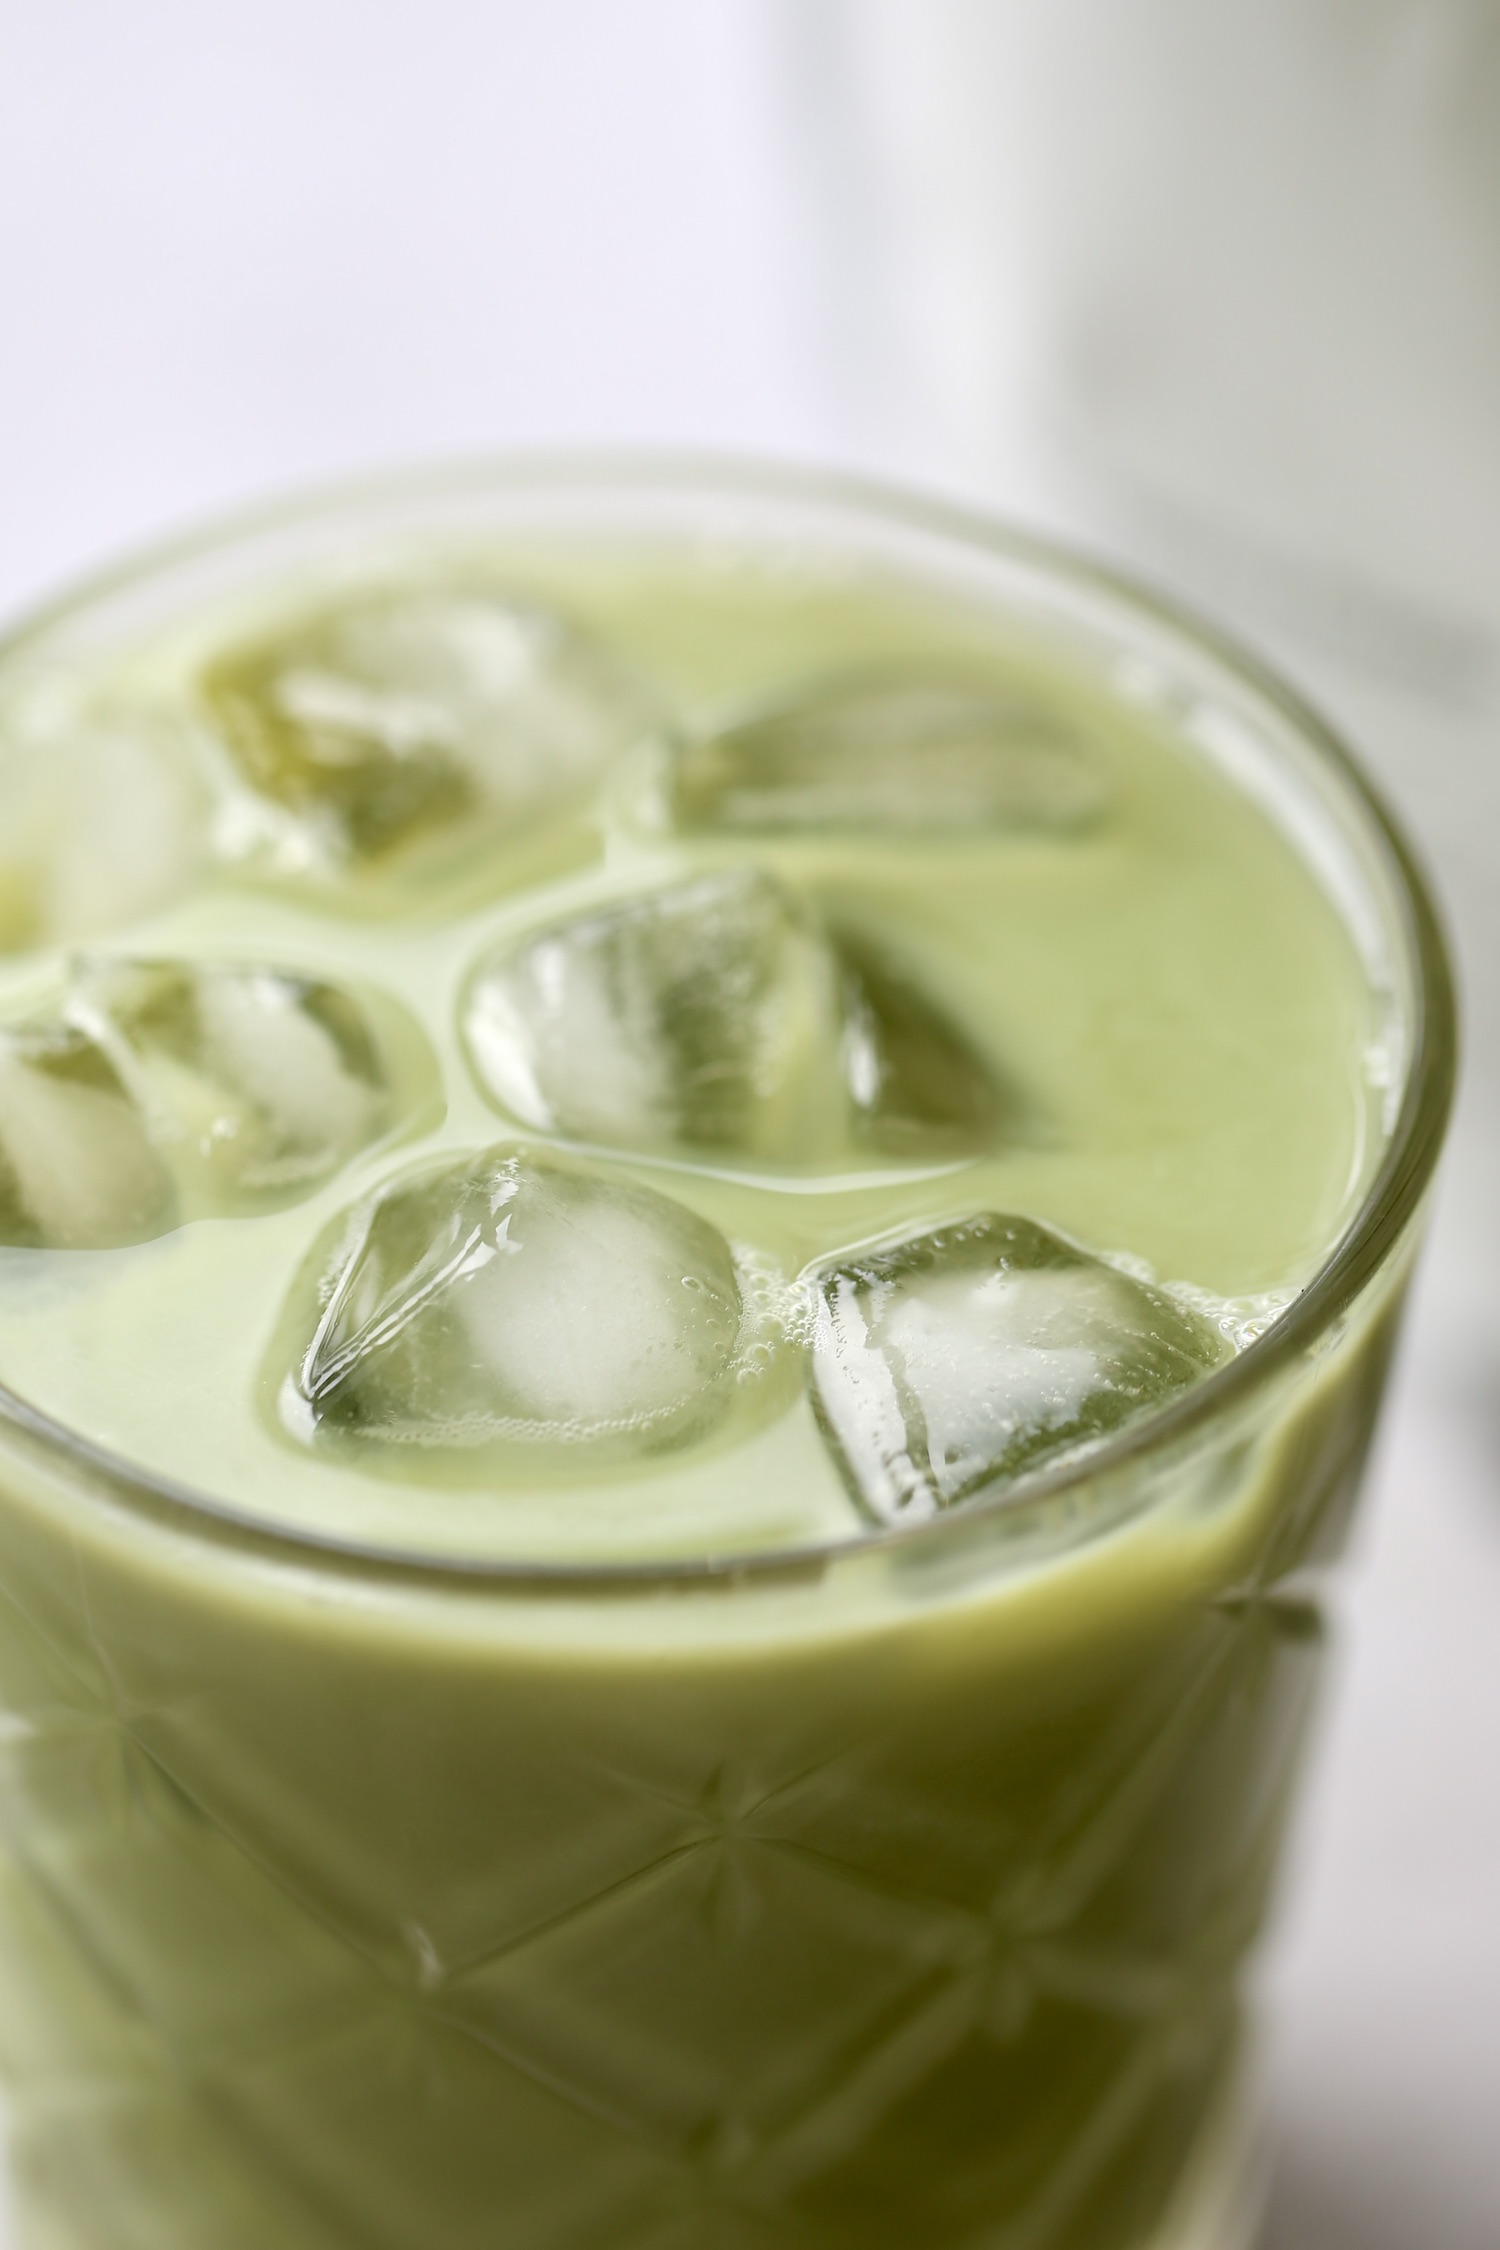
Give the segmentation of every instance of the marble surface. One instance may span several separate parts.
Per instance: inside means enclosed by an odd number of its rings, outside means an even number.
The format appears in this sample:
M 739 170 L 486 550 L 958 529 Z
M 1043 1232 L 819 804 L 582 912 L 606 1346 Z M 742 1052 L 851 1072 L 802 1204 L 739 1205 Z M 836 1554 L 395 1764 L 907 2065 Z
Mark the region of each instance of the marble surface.
M 96 0 L 0 1 L 0 486 L 0 611 L 10 612 L 131 543 L 267 491 L 397 460 L 569 440 L 688 442 L 889 468 L 1006 496 L 1198 588 L 1187 558 L 1031 478 L 933 439 L 880 385 L 880 326 L 828 245 L 869 250 L 869 196 L 907 223 L 898 185 L 863 182 L 820 103 L 806 37 L 832 36 L 832 13 L 809 0 L 792 28 L 784 0 L 634 0 L 627 11 L 602 0 L 451 0 L 439 11 L 404 0 L 141 0 L 125 11 Z M 1492 1150 L 1500 1120 L 1500 904 L 1494 805 L 1500 714 L 1482 691 L 1457 709 L 1367 683 L 1361 665 L 1308 652 L 1285 620 L 1262 629 L 1252 600 L 1240 616 L 1339 710 L 1405 803 L 1451 899 L 1469 986 L 1470 1052 L 1462 1120 L 1342 1607 L 1342 1653 L 1265 1983 L 1275 2154 L 1270 2250 L 1491 2250 L 1500 2236 L 1500 2147 L 1491 2122 L 1500 2055 L 1500 1391 L 1490 1277 L 1500 1250 Z

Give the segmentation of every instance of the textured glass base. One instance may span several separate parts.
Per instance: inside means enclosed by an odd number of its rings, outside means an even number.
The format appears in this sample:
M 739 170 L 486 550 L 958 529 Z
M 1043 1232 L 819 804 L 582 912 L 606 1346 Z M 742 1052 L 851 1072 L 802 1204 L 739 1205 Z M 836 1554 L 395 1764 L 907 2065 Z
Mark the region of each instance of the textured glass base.
M 1154 2238 L 1149 2250 L 1254 2250 L 1260 2240 L 1266 2195 L 1266 2173 L 1258 2109 L 1240 2082 L 1212 2120 L 1162 2231 Z M 0 2250 L 26 2250 L 11 2194 L 9 2168 L 4 2157 L 4 2112 L 0 2109 Z

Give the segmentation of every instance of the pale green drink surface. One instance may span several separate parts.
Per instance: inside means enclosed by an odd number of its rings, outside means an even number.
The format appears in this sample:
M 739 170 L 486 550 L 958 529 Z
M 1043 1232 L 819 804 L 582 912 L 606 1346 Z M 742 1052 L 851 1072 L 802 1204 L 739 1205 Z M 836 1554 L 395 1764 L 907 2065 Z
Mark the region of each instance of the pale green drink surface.
M 913 836 L 680 834 L 644 815 L 653 752 L 609 776 L 585 815 L 452 894 L 365 912 L 298 889 L 209 876 L 165 912 L 102 941 L 122 955 L 264 962 L 395 996 L 423 1028 L 437 1063 L 416 1065 L 415 1129 L 356 1158 L 309 1199 L 262 1218 L 199 1219 L 126 1250 L 0 1252 L 0 1377 L 26 1400 L 128 1461 L 265 1520 L 399 1548 L 535 1559 L 687 1555 L 844 1538 L 861 1528 L 790 1364 L 773 1405 L 698 1442 L 621 1469 L 517 1454 L 495 1479 L 393 1449 L 386 1460 L 300 1448 L 275 1423 L 273 1341 L 291 1280 L 330 1220 L 374 1185 L 438 1154 L 536 1137 L 495 1113 L 467 1064 L 456 1032 L 466 974 L 496 941 L 645 887 L 748 861 L 882 942 L 1023 1100 L 1035 1127 L 974 1159 L 797 1173 L 686 1153 L 666 1162 L 603 1152 L 598 1168 L 676 1197 L 788 1283 L 806 1266 L 869 1238 L 982 1210 L 1022 1214 L 1254 1313 L 1286 1301 L 1316 1270 L 1364 1189 L 1380 1136 L 1366 1060 L 1374 1037 L 1365 969 L 1335 908 L 1274 821 L 1151 714 L 1016 643 L 997 651 L 992 630 L 893 587 L 758 571 L 581 565 L 559 572 L 566 606 L 637 667 L 668 711 L 695 723 L 840 664 L 953 661 L 1038 685 L 1091 740 L 1108 780 L 1108 809 L 1082 831 Z M 188 641 L 145 651 L 124 684 L 190 697 L 197 654 Z M 48 986 L 49 967 L 31 955 L 0 978 L 0 1004 L 19 1008 Z

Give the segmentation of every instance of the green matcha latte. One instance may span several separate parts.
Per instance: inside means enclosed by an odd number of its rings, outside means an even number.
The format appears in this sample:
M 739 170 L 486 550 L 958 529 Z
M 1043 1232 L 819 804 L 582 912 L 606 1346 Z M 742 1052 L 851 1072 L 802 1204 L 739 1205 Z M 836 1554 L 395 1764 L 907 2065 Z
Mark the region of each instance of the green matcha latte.
M 1171 620 L 1081 572 L 934 516 L 790 480 L 622 469 L 515 473 L 396 489 L 204 543 L 57 610 L 0 654 L 0 2036 L 23 2242 L 63 2250 L 616 2250 L 1209 2249 L 1243 2213 L 1237 1982 L 1265 1905 L 1320 1638 L 1317 1594 L 1367 1439 L 1451 1067 L 1442 959 L 1397 844 L 1309 721 Z

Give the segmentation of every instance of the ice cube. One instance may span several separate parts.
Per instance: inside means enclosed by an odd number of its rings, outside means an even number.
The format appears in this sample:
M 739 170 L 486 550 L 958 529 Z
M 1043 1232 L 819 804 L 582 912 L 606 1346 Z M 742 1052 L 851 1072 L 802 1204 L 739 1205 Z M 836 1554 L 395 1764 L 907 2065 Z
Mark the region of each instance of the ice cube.
M 185 727 L 150 709 L 87 705 L 64 690 L 0 715 L 0 951 L 99 936 L 162 907 L 187 887 L 207 854 L 209 797 Z
M 326 1430 L 401 1447 L 471 1448 L 497 1441 L 646 1451 L 682 1438 L 711 1422 L 731 1391 L 743 1309 L 734 1260 L 722 1236 L 685 1207 L 643 1188 L 606 1182 L 551 1158 L 501 1146 L 394 1184 L 354 1212 L 319 1280 L 320 1318 L 280 1399 L 284 1423 L 307 1441 Z
M 814 1399 L 821 1424 L 855 1498 L 877 1524 L 926 1517 L 1101 1439 L 1212 1370 L 1230 1348 L 1209 1321 L 1170 1294 L 1082 1251 L 1030 1219 L 984 1212 L 830 1264 L 815 1273 Z
M 245 779 L 265 798 L 286 810 L 311 861 L 327 866 L 371 861 L 442 831 L 450 841 L 522 829 L 586 796 L 612 754 L 629 742 L 643 722 L 646 696 L 622 663 L 581 628 L 548 607 L 479 584 L 447 581 L 401 591 L 370 590 L 213 662 L 204 679 L 205 699 Z
M 186 1219 L 259 1211 L 305 1196 L 415 1104 L 414 1055 L 402 1051 L 400 1092 L 392 1079 L 398 1010 L 384 1003 L 379 1025 L 365 1003 L 341 988 L 276 968 L 97 958 L 79 961 L 54 1008 L 0 1032 L 0 1241 L 62 1248 L 109 1247 L 149 1238 Z
M 840 983 L 836 961 L 809 913 L 768 877 L 752 869 L 731 869 L 627 900 L 552 927 L 482 962 L 471 986 L 464 1027 L 480 1079 L 507 1111 L 535 1127 L 614 1146 L 655 1150 L 680 1145 L 788 1161 L 826 1141 L 842 1110 Z
M 809 907 L 760 870 L 734 867 L 612 904 L 499 949 L 478 965 L 465 1006 L 465 1035 L 479 1080 L 503 1109 L 535 1128 L 613 1147 L 719 1153 L 784 1165 L 833 1163 L 856 1143 L 918 1158 L 980 1146 L 996 1127 L 1000 1104 L 995 1082 L 953 1027 L 866 944 L 827 931 Z
M 1090 824 L 1109 800 L 1109 779 L 1097 746 L 1079 724 L 1035 691 L 931 673 L 869 670 L 830 676 L 726 728 L 686 741 L 678 753 L 671 789 L 673 817 L 684 828 L 742 832 L 853 830 L 966 834 L 976 830 L 1070 831 Z
M 228 1214 L 238 1207 L 260 1208 L 307 1193 L 390 1125 L 393 1102 L 381 1043 L 366 1009 L 346 990 L 278 968 L 165 961 L 92 960 L 79 963 L 70 988 L 67 1011 L 109 1053 L 192 1208 Z
M 0 1032 L 0 1243 L 63 1249 L 104 1249 L 159 1234 L 175 1221 L 175 1196 L 171 1175 L 151 1141 L 144 1118 L 105 1050 L 82 1030 L 61 1021 L 41 1022 Z

